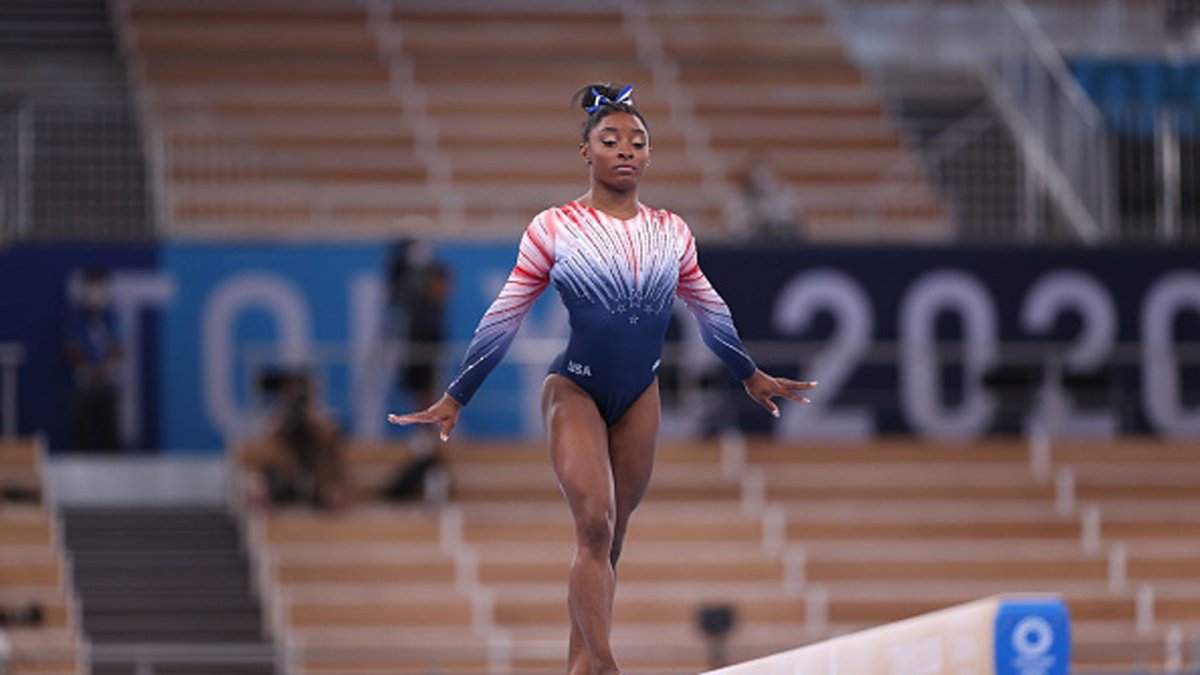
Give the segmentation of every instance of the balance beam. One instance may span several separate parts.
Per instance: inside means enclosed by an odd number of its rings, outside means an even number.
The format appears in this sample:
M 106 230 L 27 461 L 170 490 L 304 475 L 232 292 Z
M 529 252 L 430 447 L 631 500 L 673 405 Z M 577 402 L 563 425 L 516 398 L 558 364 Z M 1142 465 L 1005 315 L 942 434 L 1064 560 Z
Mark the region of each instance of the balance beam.
M 1070 650 L 1069 614 L 1061 598 L 1055 595 L 1002 595 L 987 598 L 893 623 L 834 638 L 790 651 L 711 671 L 705 675 L 959 675 L 963 673 L 982 675 L 1065 675 L 1069 672 Z

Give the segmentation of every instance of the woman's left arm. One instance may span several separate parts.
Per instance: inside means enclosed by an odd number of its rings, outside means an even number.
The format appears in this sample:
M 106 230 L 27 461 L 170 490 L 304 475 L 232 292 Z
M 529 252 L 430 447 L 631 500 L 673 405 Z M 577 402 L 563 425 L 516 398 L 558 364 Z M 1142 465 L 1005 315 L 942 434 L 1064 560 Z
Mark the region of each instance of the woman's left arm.
M 777 418 L 780 413 L 772 398 L 783 397 L 801 403 L 808 403 L 808 399 L 794 392 L 816 388 L 817 382 L 804 382 L 771 376 L 759 370 L 741 343 L 728 306 L 713 287 L 700 268 L 693 235 L 682 220 L 678 220 L 677 225 L 686 241 L 680 259 L 677 293 L 697 319 L 704 342 L 725 364 L 733 376 L 742 382 L 749 396 Z

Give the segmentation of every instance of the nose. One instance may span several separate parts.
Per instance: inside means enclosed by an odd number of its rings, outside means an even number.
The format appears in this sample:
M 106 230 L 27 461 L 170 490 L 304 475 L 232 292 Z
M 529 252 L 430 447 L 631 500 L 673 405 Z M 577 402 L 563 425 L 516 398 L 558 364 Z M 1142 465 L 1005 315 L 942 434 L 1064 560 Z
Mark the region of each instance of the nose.
M 634 155 L 633 149 L 631 145 L 625 144 L 618 148 L 618 158 L 629 160 L 633 159 Z

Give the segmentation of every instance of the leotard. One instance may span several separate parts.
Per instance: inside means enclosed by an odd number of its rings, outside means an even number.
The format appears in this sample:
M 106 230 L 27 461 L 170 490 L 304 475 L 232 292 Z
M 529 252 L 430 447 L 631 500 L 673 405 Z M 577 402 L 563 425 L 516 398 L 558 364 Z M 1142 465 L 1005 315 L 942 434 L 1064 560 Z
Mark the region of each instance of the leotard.
M 621 219 L 573 202 L 538 213 L 526 229 L 520 243 L 517 262 L 500 293 L 481 319 L 448 394 L 465 405 L 508 349 L 525 315 L 550 282 L 557 288 L 569 315 L 570 335 L 566 349 L 554 359 L 549 371 L 571 379 L 591 396 L 608 425 L 614 425 L 656 376 L 674 297 L 682 299 L 698 321 L 704 342 L 739 380 L 749 377 L 757 368 L 740 342 L 728 308 L 698 266 L 694 236 L 683 219 L 669 211 L 640 206 L 633 219 Z

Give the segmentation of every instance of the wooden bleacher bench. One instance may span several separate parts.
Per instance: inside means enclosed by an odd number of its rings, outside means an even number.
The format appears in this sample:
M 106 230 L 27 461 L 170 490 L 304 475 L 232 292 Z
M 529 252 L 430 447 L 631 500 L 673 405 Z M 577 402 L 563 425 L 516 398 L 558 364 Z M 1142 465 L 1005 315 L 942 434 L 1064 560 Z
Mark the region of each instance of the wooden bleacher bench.
M 746 623 L 731 640 L 731 652 L 748 658 L 789 647 L 808 629 L 808 594 L 818 588 L 824 594 L 826 634 L 856 630 L 988 593 L 1031 589 L 1063 592 L 1081 629 L 1075 637 L 1081 668 L 1127 663 L 1133 654 L 1162 655 L 1162 633 L 1170 623 L 1196 622 L 1198 561 L 1186 542 L 1196 534 L 1186 527 L 1172 540 L 1165 536 L 1191 513 L 1154 525 L 1163 501 L 1106 513 L 1101 524 L 1103 549 L 1083 551 L 1078 514 L 1060 514 L 1046 484 L 1033 479 L 1024 443 L 1003 441 L 966 446 L 881 441 L 862 448 L 750 440 L 747 466 L 767 469 L 768 485 L 797 491 L 799 498 L 767 497 L 784 515 L 783 551 L 764 549 L 765 524 L 730 495 L 647 502 L 632 523 L 622 563 L 614 643 L 636 655 L 647 643 L 699 645 L 689 621 L 704 600 L 733 601 Z M 473 631 L 477 610 L 459 587 L 460 561 L 445 549 L 446 524 L 421 511 L 363 507 L 338 516 L 292 512 L 277 514 L 265 544 L 273 551 L 273 579 L 289 602 L 289 631 L 307 647 L 388 635 L 399 645 L 420 643 L 420 627 L 405 624 L 408 616 L 445 595 L 444 636 L 457 629 L 465 645 L 487 642 Z M 565 580 L 573 547 L 573 529 L 565 507 L 521 494 L 555 484 L 540 444 L 453 445 L 447 447 L 450 466 L 468 486 L 506 485 L 459 503 L 461 541 L 471 550 L 476 583 L 491 594 L 491 620 L 523 647 L 543 644 L 548 656 L 516 659 L 533 673 L 550 668 L 565 647 Z M 723 478 L 719 444 L 664 444 L 654 485 L 686 485 L 702 478 Z M 384 664 L 400 673 L 420 666 L 396 656 L 346 655 L 343 661 L 315 650 L 308 662 L 331 673 Z M 1148 630 L 1138 625 L 1138 594 L 1143 583 L 1163 587 L 1155 602 L 1156 623 Z M 1127 545 L 1127 581 L 1120 591 L 1110 587 L 1108 545 Z M 366 472 L 398 451 L 383 444 L 355 452 Z M 803 578 L 789 581 L 787 555 L 795 546 L 803 550 Z M 357 563 L 343 563 L 330 553 L 330 542 L 356 554 Z M 974 489 L 965 495 L 949 489 L 957 483 Z M 667 660 L 645 657 L 647 670 Z
M 48 549 L 55 544 L 54 524 L 48 514 L 39 507 L 25 506 L 16 507 L 8 506 L 0 512 L 0 541 L 4 541 L 7 546 L 37 546 Z
M 44 492 L 42 469 L 44 449 L 40 441 L 33 439 L 0 439 L 0 485 L 18 491 L 20 500 L 0 502 L 0 604 L 8 612 L 27 612 L 36 605 L 40 621 L 35 625 L 18 625 L 3 627 L 11 650 L 10 672 L 14 675 L 76 675 L 82 672 L 82 657 L 75 609 L 60 545 L 55 518 L 41 502 Z
M 1107 442 L 1094 442 L 1059 440 L 1053 443 L 1052 458 L 1057 466 L 1073 466 L 1087 464 L 1143 464 L 1152 463 L 1156 465 L 1194 465 L 1200 462 L 1200 455 L 1194 442 L 1166 440 L 1152 437 L 1118 438 Z
M 77 633 L 73 630 L 50 628 L 43 629 L 18 629 L 6 631 L 13 656 L 10 666 L 10 675 L 79 675 L 86 672 L 81 665 L 83 659 Z
M 157 57 L 203 52 L 278 54 L 310 54 L 314 52 L 332 55 L 351 55 L 372 56 L 377 48 L 374 38 L 362 29 L 363 16 L 350 14 L 339 18 L 327 18 L 318 22 L 310 19 L 247 16 L 237 17 L 236 24 L 227 17 L 196 17 L 184 22 L 175 17 L 139 17 L 135 45 L 143 53 Z
M 917 439 L 885 439 L 869 443 L 842 443 L 817 441 L 797 443 L 788 443 L 769 438 L 748 438 L 747 443 L 747 461 L 752 464 L 774 465 L 780 463 L 796 463 L 800 467 L 809 462 L 859 464 L 864 463 L 900 465 L 914 463 L 926 463 L 932 465 L 943 461 L 1022 464 L 1028 462 L 1028 445 L 1020 440 L 984 440 L 966 443 L 930 442 Z
M 297 627 L 337 626 L 342 627 L 469 627 L 471 622 L 471 606 L 468 598 L 440 597 L 432 599 L 418 600 L 405 599 L 401 601 L 394 599 L 380 601 L 292 604 L 288 618 L 290 625 Z
M 439 560 L 435 562 L 423 561 L 410 563 L 390 562 L 385 563 L 359 562 L 324 563 L 300 562 L 280 564 L 274 571 L 275 577 L 279 583 L 286 585 L 309 584 L 344 584 L 351 583 L 394 584 L 450 582 L 454 580 L 454 565 L 452 560 Z M 345 548 L 346 552 L 353 552 L 353 548 Z
M 1028 467 L 1010 462 L 992 464 L 945 461 L 928 465 L 899 466 L 863 464 L 859 465 L 806 463 L 800 466 L 775 468 L 765 474 L 767 498 L 778 501 L 835 499 L 848 500 L 944 500 L 1015 501 L 1050 500 L 1054 495 L 1054 486 L 1032 481 Z
M 960 540 L 968 538 L 1010 540 L 1079 540 L 1080 526 L 1076 520 L 1068 518 L 1002 518 L 979 520 L 958 516 L 953 513 L 935 512 L 909 516 L 883 514 L 868 520 L 862 517 L 820 518 L 802 518 L 798 515 L 789 515 L 786 525 L 787 538 L 792 541 L 821 540 L 857 540 L 872 539 L 881 541 L 904 540 Z
M 7 506 L 7 502 L 15 501 L 19 503 L 40 502 L 42 498 L 42 465 L 44 450 L 39 442 L 32 439 L 0 439 L 0 492 L 0 504 Z
M 329 544 L 376 543 L 401 541 L 410 542 L 437 542 L 439 535 L 439 525 L 436 519 L 423 513 L 401 508 L 364 509 L 340 514 L 332 514 L 297 508 L 279 512 L 266 517 L 264 532 L 265 540 L 273 544 L 301 542 L 319 542 Z

